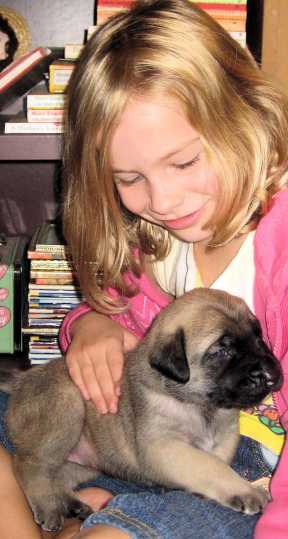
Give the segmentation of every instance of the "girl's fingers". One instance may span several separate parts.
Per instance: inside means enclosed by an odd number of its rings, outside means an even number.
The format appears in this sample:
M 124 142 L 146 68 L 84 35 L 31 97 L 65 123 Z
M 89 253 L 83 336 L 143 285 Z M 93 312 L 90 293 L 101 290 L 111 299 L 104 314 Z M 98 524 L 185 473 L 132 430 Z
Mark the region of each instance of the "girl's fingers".
M 67 354 L 66 359 L 66 363 L 68 368 L 69 374 L 73 382 L 79 389 L 82 395 L 85 400 L 89 400 L 90 396 L 82 376 L 82 371 L 79 364 L 76 360 L 73 359 L 73 356 L 68 356 Z
M 129 351 L 135 348 L 135 347 L 139 341 L 139 339 L 133 334 L 129 331 L 124 331 L 124 351 Z

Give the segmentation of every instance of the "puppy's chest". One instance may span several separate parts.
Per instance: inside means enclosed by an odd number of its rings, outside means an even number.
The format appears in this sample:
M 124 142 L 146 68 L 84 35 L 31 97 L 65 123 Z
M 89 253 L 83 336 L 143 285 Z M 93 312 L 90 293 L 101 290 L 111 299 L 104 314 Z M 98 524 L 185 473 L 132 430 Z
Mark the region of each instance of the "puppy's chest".
M 222 437 L 217 428 L 215 423 L 211 417 L 206 418 L 206 417 L 199 414 L 193 409 L 188 411 L 187 412 L 185 426 L 182 425 L 182 430 L 187 439 L 188 443 L 198 448 L 208 452 L 212 452 L 218 447 L 221 442 Z
M 171 436 L 175 436 L 185 440 L 188 444 L 208 452 L 214 452 L 221 445 L 229 427 L 226 417 L 218 417 L 217 412 L 208 414 L 194 405 L 177 402 L 175 399 L 165 398 L 162 402 L 158 402 L 158 420 L 157 418 L 158 428 L 161 424 L 163 429 L 168 430 Z

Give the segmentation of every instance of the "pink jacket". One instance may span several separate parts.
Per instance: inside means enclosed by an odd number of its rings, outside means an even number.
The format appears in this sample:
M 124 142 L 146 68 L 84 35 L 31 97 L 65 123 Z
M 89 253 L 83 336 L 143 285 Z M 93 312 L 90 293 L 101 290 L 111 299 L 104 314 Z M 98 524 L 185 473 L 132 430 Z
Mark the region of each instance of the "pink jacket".
M 284 428 L 288 432 L 288 387 L 287 383 L 288 369 L 288 190 L 277 195 L 274 199 L 271 209 L 259 224 L 255 236 L 255 263 L 256 271 L 254 287 L 254 301 L 256 314 L 261 324 L 264 336 L 270 347 L 281 362 L 284 374 L 284 383 L 281 391 L 274 395 L 281 417 Z M 254 539 L 288 539 L 288 520 L 286 516 L 288 509 L 288 440 L 286 440 L 278 466 L 271 482 L 271 489 L 272 501 L 268 505 L 263 515 L 259 520 L 254 534 Z M 138 285 L 139 293 L 128 300 L 129 308 L 125 313 L 111 316 L 115 320 L 138 337 L 142 338 L 156 314 L 171 301 L 166 294 L 160 292 L 144 274 L 137 280 L 134 275 L 128 274 L 126 279 Z M 81 304 L 67 315 L 62 325 L 60 336 L 61 347 L 65 352 L 70 342 L 70 327 L 74 320 L 92 309 L 86 304 Z M 110 292 L 115 295 L 115 291 Z

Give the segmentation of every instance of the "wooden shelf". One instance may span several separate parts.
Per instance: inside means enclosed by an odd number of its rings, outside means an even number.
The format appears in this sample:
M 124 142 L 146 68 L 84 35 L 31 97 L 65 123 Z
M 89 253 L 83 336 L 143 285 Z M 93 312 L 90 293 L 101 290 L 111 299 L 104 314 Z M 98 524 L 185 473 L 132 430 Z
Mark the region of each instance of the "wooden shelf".
M 61 134 L 0 134 L 0 161 L 56 161 L 61 159 L 62 138 Z

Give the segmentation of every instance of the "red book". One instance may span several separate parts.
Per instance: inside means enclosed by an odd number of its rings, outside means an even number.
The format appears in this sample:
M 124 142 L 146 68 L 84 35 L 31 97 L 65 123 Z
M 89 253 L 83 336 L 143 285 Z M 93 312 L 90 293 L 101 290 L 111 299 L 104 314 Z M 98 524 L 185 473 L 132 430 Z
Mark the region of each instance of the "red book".
M 23 95 L 35 85 L 45 78 L 44 74 L 48 72 L 50 63 L 62 53 L 60 49 L 51 50 L 48 48 L 38 47 L 20 57 L 7 66 L 0 74 L 0 110 L 14 100 Z

